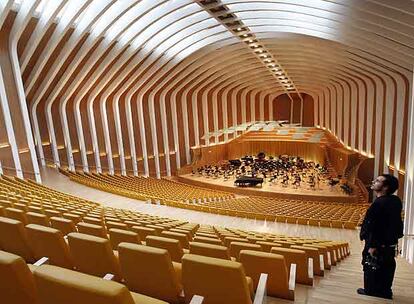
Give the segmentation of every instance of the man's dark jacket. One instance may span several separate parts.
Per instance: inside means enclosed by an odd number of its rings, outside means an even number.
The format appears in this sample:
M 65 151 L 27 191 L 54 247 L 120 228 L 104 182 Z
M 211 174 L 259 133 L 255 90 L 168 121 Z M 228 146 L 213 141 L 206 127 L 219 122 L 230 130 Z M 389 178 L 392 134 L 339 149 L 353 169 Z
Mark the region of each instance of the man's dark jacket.
M 376 248 L 390 246 L 398 243 L 398 239 L 403 236 L 403 224 L 401 216 L 402 207 L 402 203 L 399 197 L 394 195 L 384 195 L 376 199 L 368 209 L 363 222 L 360 233 L 360 239 L 365 241 L 365 248 Z

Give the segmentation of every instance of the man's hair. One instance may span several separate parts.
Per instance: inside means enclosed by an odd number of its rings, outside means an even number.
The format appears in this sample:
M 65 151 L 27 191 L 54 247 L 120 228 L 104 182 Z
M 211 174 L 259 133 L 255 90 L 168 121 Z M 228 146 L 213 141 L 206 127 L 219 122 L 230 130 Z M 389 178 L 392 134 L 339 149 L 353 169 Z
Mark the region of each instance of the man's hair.
M 384 177 L 383 185 L 386 187 L 387 187 L 387 194 L 393 194 L 399 187 L 399 183 L 398 179 L 394 176 L 390 174 L 383 174 L 380 176 Z

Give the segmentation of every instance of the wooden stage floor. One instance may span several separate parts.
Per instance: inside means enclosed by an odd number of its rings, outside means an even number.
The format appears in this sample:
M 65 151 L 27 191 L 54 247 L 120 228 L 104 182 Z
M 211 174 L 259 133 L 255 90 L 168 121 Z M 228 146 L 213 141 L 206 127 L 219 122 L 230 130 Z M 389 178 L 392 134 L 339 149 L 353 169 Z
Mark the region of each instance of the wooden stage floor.
M 181 182 L 198 186 L 207 187 L 212 189 L 226 191 L 236 193 L 240 195 L 260 196 L 307 200 L 330 201 L 335 202 L 356 203 L 358 199 L 356 195 L 347 195 L 341 191 L 339 185 L 332 187 L 322 182 L 320 184 L 318 189 L 313 190 L 303 183 L 300 187 L 295 188 L 291 185 L 284 187 L 282 185 L 269 182 L 264 182 L 262 186 L 252 187 L 238 187 L 234 185 L 235 178 L 231 178 L 227 180 L 220 178 L 209 178 L 195 174 L 184 174 L 174 178 L 175 179 Z

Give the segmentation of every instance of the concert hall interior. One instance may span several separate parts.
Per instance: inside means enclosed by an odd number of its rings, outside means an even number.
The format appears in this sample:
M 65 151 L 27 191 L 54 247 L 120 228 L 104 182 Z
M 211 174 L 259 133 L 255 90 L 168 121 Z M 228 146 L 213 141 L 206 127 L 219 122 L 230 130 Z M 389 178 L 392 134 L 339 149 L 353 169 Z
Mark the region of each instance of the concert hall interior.
M 0 304 L 100 303 L 253 304 L 266 303 L 414 303 L 414 99 L 413 95 L 414 31 L 414 3 L 407 0 L 51 0 L 0 0 Z M 399 179 L 398 197 L 403 201 L 404 237 L 400 239 L 392 301 L 358 295 L 356 289 L 363 286 L 360 228 L 367 211 L 375 196 L 371 188 L 372 181 L 380 174 L 391 174 Z

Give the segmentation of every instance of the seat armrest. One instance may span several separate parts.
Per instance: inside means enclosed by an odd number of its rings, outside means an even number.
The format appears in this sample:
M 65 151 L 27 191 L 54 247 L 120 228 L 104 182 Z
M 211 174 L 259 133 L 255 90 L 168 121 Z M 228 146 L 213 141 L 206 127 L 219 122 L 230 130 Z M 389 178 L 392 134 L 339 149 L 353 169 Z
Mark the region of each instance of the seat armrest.
M 266 303 L 267 289 L 267 284 L 268 274 L 265 273 L 261 273 L 256 291 L 256 292 L 253 304 L 262 304 Z
M 102 278 L 105 280 L 111 281 L 113 280 L 115 276 L 113 274 L 109 273 L 108 273 Z
M 37 261 L 32 265 L 36 266 L 40 266 L 44 264 L 49 264 L 49 258 L 47 257 L 43 257 Z
M 293 264 L 293 262 L 290 266 L 289 284 L 289 289 L 290 291 L 294 291 L 295 290 L 296 274 L 296 264 Z
M 202 304 L 204 300 L 204 297 L 198 295 L 194 295 L 191 300 L 189 304 Z
M 320 268 L 323 272 L 325 268 L 324 265 L 324 261 L 323 254 L 320 254 L 319 257 Z
M 314 278 L 313 269 L 313 258 L 308 258 L 308 276 L 311 280 L 312 279 Z

